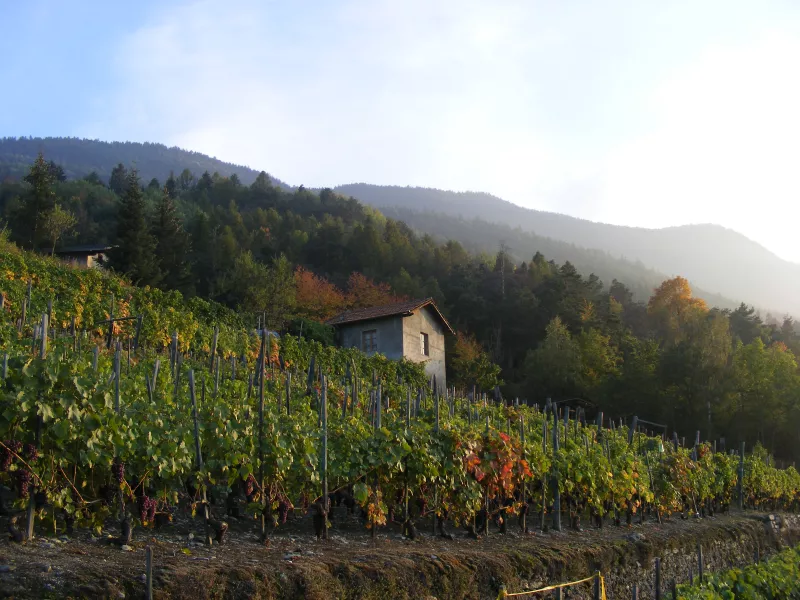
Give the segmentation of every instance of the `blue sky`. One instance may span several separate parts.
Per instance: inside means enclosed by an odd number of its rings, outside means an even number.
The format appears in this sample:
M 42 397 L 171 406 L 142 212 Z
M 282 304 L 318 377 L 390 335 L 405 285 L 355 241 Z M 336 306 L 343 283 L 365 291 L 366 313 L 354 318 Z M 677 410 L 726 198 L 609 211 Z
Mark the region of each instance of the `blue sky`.
M 321 1 L 193 0 L 127 3 L 0 0 L 0 79 L 8 86 L 0 96 L 0 135 L 67 135 L 102 139 L 164 142 L 265 170 L 290 183 L 321 187 L 357 181 L 491 192 L 517 204 L 606 222 L 653 227 L 710 221 L 736 229 L 785 258 L 800 262 L 795 230 L 800 222 L 800 141 L 800 2 L 766 1 L 677 0 L 656 2 L 493 0 L 361 0 Z

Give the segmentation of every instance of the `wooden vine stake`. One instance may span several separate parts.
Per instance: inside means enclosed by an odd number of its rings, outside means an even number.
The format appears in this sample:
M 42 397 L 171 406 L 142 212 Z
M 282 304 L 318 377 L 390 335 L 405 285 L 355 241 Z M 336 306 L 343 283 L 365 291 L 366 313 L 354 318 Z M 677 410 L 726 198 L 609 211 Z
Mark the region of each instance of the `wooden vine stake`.
M 541 516 L 540 523 L 542 532 L 546 530 L 546 525 L 545 521 L 546 515 L 547 480 L 546 474 L 542 473 L 542 495 Z M 548 428 L 548 413 L 545 409 L 543 423 L 542 448 L 543 453 L 546 457 L 547 450 Z
M 654 596 L 655 600 L 661 600 L 661 559 L 657 556 L 655 559 L 655 567 Z
M 743 483 L 744 475 L 744 464 L 745 442 L 741 442 L 741 447 L 738 474 L 737 488 L 738 494 L 738 499 L 739 509 L 742 510 L 744 509 L 744 487 Z
M 328 482 L 327 466 L 328 448 L 327 393 L 327 377 L 323 375 L 321 383 L 321 403 L 320 407 L 322 424 L 321 439 L 321 448 L 320 467 L 322 483 L 323 504 L 325 512 L 325 523 L 323 528 L 322 537 L 324 540 L 328 540 L 328 524 L 327 520 L 330 509 L 329 503 Z
M 559 475 L 557 467 L 554 467 L 552 475 L 553 495 L 554 499 L 553 506 L 553 521 L 552 526 L 555 531 L 561 531 L 561 503 L 559 487 Z M 553 440 L 553 456 L 555 457 L 559 449 L 558 419 L 554 409 Z
M 29 540 L 34 537 L 34 529 L 36 502 L 35 498 L 36 494 L 36 479 L 32 476 L 29 488 L 29 500 L 27 512 L 26 535 Z M 35 419 L 34 434 L 34 446 L 38 451 L 41 441 L 42 417 L 38 414 Z M 39 356 L 43 360 L 46 358 L 47 346 L 47 336 L 43 335 L 41 341 Z M 48 318 L 46 312 L 42 317 L 42 328 L 46 333 L 48 326 Z
M 198 472 L 202 471 L 204 465 L 202 456 L 199 429 L 199 424 L 195 388 L 194 370 L 189 370 L 189 387 L 194 428 L 194 434 L 196 461 L 196 467 Z M 207 500 L 206 485 L 205 480 L 201 486 L 202 494 L 202 499 L 205 527 L 205 541 L 208 546 L 212 546 L 212 540 L 210 530 L 210 519 L 209 508 Z
M 266 494 L 264 478 L 264 450 L 263 446 L 264 440 L 264 378 L 263 376 L 264 370 L 266 335 L 262 330 L 261 354 L 258 366 L 259 400 L 259 425 L 258 436 L 259 458 L 259 484 L 261 487 L 261 502 L 262 508 L 260 520 L 261 522 L 261 539 L 264 543 L 267 539 L 265 514 L 266 508 Z
M 153 600 L 153 551 L 151 546 L 146 547 L 146 600 Z

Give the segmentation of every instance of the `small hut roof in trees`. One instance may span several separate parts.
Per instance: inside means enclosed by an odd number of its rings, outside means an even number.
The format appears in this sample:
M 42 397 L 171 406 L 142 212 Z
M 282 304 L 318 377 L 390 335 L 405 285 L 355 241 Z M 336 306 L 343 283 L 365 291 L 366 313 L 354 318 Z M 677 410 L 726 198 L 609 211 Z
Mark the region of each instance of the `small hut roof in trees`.
M 432 298 L 407 301 L 380 306 L 345 311 L 325 322 L 329 325 L 336 326 L 382 318 L 396 316 L 410 316 L 416 311 L 426 306 L 430 307 L 445 328 L 453 335 L 454 331 L 446 319 L 439 310 Z

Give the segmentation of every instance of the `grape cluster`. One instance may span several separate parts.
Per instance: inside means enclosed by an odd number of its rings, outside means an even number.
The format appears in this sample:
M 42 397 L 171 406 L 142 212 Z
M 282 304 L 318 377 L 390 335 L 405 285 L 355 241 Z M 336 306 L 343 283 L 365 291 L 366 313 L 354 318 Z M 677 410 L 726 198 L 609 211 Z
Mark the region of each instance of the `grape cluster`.
M 117 460 L 115 460 L 111 468 L 112 473 L 118 484 L 122 484 L 124 482 L 125 468 L 124 462 Z
M 13 461 L 15 452 L 17 455 L 20 451 L 22 446 L 20 442 L 11 440 L 13 441 L 4 441 L 4 447 L 0 456 L 0 471 L 8 471 Z
M 16 480 L 18 496 L 21 498 L 27 498 L 29 494 L 29 488 L 31 479 L 31 475 L 29 471 L 25 469 L 21 469 L 16 472 Z
M 287 520 L 289 511 L 290 505 L 286 498 L 281 498 L 281 499 L 278 505 L 278 513 L 279 519 L 281 524 L 285 524 Z
M 251 473 L 245 481 L 245 494 L 249 499 L 254 493 L 256 481 Z
M 33 462 L 37 460 L 39 456 L 38 448 L 33 444 L 29 443 L 25 445 L 24 454 L 26 458 L 29 462 Z
M 140 513 L 141 522 L 154 522 L 157 503 L 155 499 L 147 497 L 146 495 L 143 495 L 138 498 L 138 506 Z

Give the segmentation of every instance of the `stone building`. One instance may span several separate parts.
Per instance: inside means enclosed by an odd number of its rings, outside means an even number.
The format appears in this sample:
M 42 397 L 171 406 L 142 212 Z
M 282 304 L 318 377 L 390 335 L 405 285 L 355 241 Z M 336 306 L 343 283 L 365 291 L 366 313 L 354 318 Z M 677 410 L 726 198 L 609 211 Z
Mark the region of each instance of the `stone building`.
M 445 358 L 445 335 L 455 333 L 432 299 L 428 298 L 369 308 L 346 311 L 326 322 L 336 328 L 338 344 L 342 347 L 357 347 L 367 354 L 380 353 L 391 359 L 405 358 L 414 362 L 425 363 L 425 371 L 429 377 L 435 376 L 437 385 L 440 389 L 446 387 Z

